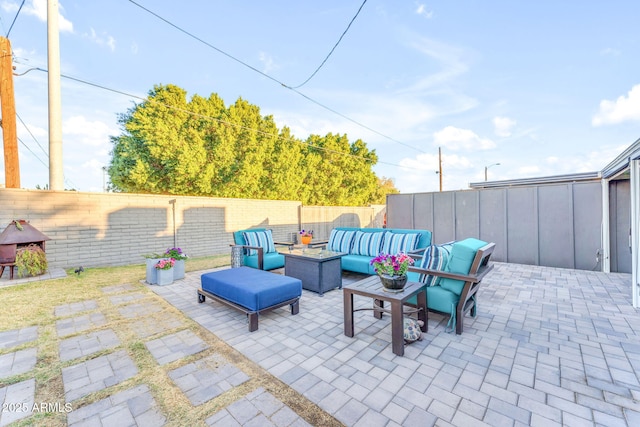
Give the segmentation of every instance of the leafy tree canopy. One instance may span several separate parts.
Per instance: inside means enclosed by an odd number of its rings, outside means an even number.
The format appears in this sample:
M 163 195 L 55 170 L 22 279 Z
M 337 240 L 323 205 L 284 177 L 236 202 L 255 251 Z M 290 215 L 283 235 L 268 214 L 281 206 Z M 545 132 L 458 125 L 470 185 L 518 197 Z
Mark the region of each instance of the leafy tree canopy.
M 109 171 L 111 191 L 282 200 L 299 200 L 306 205 L 328 205 L 359 206 L 374 203 L 385 203 L 386 193 L 397 192 L 391 180 L 378 178 L 372 170 L 378 159 L 375 150 L 369 150 L 361 139 L 350 143 L 346 135 L 312 135 L 304 141 L 293 136 L 287 127 L 279 129 L 271 116 L 261 116 L 259 108 L 240 98 L 228 108 L 216 93 L 206 98 L 196 95 L 187 102 L 186 91 L 174 85 L 156 85 L 146 99 L 117 117 L 123 133 L 111 138 L 113 146 Z

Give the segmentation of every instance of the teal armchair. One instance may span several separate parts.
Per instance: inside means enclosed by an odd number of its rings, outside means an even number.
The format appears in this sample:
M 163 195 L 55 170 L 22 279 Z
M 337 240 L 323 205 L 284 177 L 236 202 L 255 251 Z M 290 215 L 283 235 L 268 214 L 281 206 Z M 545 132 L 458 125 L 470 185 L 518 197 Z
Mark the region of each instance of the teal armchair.
M 271 270 L 284 267 L 285 259 L 283 255 L 276 251 L 276 245 L 291 245 L 287 242 L 273 242 L 272 230 L 263 228 L 254 228 L 256 229 L 240 230 L 233 233 L 235 246 L 243 246 L 243 265 L 262 270 Z
M 427 306 L 430 311 L 438 312 L 449 316 L 449 321 L 447 327 L 459 334 L 463 333 L 463 319 L 465 314 L 469 312 L 475 318 L 477 307 L 477 294 L 482 280 L 494 266 L 489 262 L 495 247 L 495 243 L 489 243 L 473 238 L 469 238 L 464 240 L 450 243 L 441 248 L 431 246 L 421 254 L 415 253 L 410 254 L 415 258 L 419 260 L 414 267 L 409 267 L 410 280 L 419 280 L 425 283 L 427 295 Z M 431 265 L 435 258 L 437 265 Z M 410 305 L 417 302 L 409 300 Z M 430 252 L 439 253 L 432 256 Z

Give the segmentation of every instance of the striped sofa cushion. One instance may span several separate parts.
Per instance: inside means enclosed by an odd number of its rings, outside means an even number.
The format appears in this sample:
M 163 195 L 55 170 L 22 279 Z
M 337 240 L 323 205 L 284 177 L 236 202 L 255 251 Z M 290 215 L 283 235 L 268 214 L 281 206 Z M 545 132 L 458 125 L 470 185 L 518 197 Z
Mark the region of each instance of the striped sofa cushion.
M 353 242 L 353 239 L 355 234 L 355 230 L 339 230 L 333 229 L 331 232 L 327 247 L 327 249 L 333 251 L 346 253 L 350 253 Z
M 381 251 L 384 232 L 366 232 L 356 231 L 353 244 L 352 254 L 368 256 L 377 256 Z
M 401 233 L 385 232 L 382 250 L 383 253 L 390 254 L 407 253 L 415 250 L 420 239 L 420 233 Z
M 266 231 L 243 232 L 246 244 L 250 246 L 262 247 L 264 249 L 264 253 L 276 252 L 275 244 L 274 243 L 271 230 L 264 230 Z M 253 255 L 257 254 L 257 250 L 249 250 L 249 255 Z

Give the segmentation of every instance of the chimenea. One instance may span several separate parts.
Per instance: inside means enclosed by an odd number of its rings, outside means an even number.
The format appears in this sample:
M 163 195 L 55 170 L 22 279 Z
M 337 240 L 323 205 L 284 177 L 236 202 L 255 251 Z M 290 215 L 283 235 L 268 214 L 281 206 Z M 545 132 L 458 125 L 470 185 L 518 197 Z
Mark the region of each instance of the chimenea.
M 0 278 L 4 272 L 5 267 L 10 267 L 10 279 L 13 279 L 13 272 L 15 265 L 15 261 L 17 249 L 23 246 L 27 246 L 30 244 L 36 244 L 40 246 L 44 252 L 45 248 L 45 241 L 50 240 L 50 238 L 35 228 L 25 220 L 15 220 L 10 223 L 0 235 Z

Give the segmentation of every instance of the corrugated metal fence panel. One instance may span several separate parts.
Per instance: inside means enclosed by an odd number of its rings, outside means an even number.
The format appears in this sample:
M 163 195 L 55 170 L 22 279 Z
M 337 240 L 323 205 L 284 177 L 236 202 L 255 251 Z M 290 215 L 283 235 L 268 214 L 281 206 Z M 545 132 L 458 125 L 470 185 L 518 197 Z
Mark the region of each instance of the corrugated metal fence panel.
M 573 185 L 574 215 L 574 231 L 575 268 L 587 270 L 601 270 L 602 264 L 595 261 L 597 253 L 601 248 L 601 229 L 595 225 L 602 223 L 602 192 L 600 183 L 581 183 Z
M 480 197 L 479 209 L 480 239 L 489 242 L 494 242 L 496 245 L 492 259 L 505 261 L 508 248 L 507 237 L 507 222 L 506 217 L 507 213 L 506 204 L 506 189 L 491 190 L 491 189 L 479 191 L 479 199 Z
M 414 228 L 424 230 L 433 230 L 433 208 L 434 204 L 433 199 L 433 193 L 419 193 L 415 194 L 414 203 Z
M 480 235 L 479 224 L 479 191 L 466 191 L 455 193 L 455 235 L 456 240 L 460 240 L 470 236 L 474 236 L 478 237 Z
M 573 193 L 571 184 L 565 185 L 541 186 L 537 190 L 538 204 L 539 256 L 539 263 L 546 266 L 575 268 L 574 254 L 573 207 Z
M 456 236 L 455 231 L 455 205 L 454 200 L 455 196 L 455 192 L 439 192 L 437 193 L 433 193 L 434 201 L 434 227 L 432 231 L 432 241 L 437 244 L 443 243 L 455 240 Z
M 412 222 L 422 228 L 431 229 L 435 244 L 473 236 L 497 244 L 492 258 L 497 261 L 568 268 L 593 269 L 595 264 L 595 256 L 601 245 L 600 229 L 602 220 L 601 207 L 601 183 L 592 182 L 468 190 L 453 192 L 420 193 L 413 195 L 388 195 L 389 227 L 397 227 L 395 213 L 410 204 L 409 196 L 413 197 L 414 219 L 407 219 L 405 215 L 401 215 L 402 226 Z M 612 224 L 612 238 L 622 241 L 624 237 L 625 224 Z M 617 253 L 624 252 L 623 244 L 617 243 Z M 612 218 L 624 216 L 613 212 Z M 616 198 L 616 194 L 612 189 L 612 199 Z
M 414 194 L 395 194 L 397 195 L 387 195 L 387 216 L 389 222 L 389 218 L 393 218 L 393 224 L 387 223 L 388 228 L 403 228 L 410 229 L 415 228 L 414 225 L 413 219 L 415 215 L 413 208 Z M 393 203 L 389 203 L 389 196 L 393 196 Z
M 538 265 L 538 232 L 537 228 L 538 220 L 537 198 L 536 197 L 537 189 L 533 187 L 507 188 L 507 237 L 508 243 L 507 262 Z

